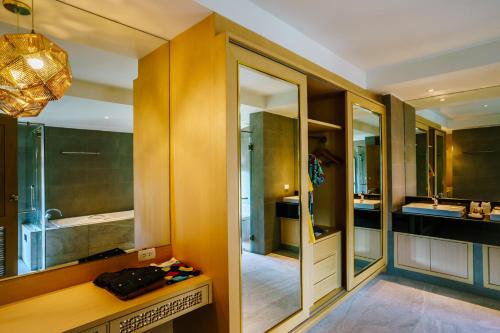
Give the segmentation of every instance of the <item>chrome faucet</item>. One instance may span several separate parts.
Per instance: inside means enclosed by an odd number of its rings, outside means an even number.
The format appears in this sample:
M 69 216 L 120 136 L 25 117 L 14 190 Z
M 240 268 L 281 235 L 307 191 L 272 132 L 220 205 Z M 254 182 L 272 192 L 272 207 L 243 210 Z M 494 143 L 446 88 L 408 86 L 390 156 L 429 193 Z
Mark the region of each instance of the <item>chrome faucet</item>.
M 439 202 L 438 198 L 439 199 L 440 198 L 436 195 L 435 195 L 433 196 L 432 197 L 433 203 L 433 207 L 436 208 L 438 206 Z
M 52 219 L 52 215 L 51 212 L 57 212 L 61 218 L 62 216 L 63 218 L 63 215 L 61 211 L 61 210 L 54 208 L 50 208 L 52 209 L 47 209 L 45 213 L 45 219 L 47 220 Z
M 362 191 L 360 194 L 360 202 L 363 202 L 364 200 L 364 194 Z

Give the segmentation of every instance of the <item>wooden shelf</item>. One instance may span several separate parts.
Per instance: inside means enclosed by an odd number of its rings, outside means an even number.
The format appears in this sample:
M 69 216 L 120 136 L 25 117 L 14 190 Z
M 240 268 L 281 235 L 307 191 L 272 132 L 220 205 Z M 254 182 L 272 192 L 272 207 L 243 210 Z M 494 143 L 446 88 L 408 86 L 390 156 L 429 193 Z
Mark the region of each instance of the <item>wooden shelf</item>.
M 341 126 L 334 124 L 320 121 L 311 119 L 308 119 L 308 127 L 309 133 L 320 132 L 333 131 L 342 129 L 342 126 Z

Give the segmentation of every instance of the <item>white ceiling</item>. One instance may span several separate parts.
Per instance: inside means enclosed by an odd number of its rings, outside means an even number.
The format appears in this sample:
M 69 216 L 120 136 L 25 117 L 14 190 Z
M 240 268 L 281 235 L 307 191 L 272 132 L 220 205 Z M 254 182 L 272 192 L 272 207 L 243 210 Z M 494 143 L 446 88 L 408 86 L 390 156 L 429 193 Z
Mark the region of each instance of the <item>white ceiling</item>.
M 496 39 L 500 36 L 500 22 L 499 18 L 500 4 L 499 0 L 421 0 L 417 1 L 391 0 L 374 1 L 358 0 L 345 1 L 317 0 L 250 0 L 259 6 L 296 27 L 356 66 L 366 70 L 420 58 Z
M 70 96 L 67 95 L 59 100 L 49 103 L 40 115 L 34 118 L 21 118 L 20 121 L 27 122 L 41 123 L 48 126 L 70 128 L 99 130 L 103 131 L 124 132 L 133 133 L 133 109 L 132 105 L 120 104 Z
M 425 97 L 430 95 L 427 91 L 432 88 L 448 92 L 489 86 L 500 83 L 500 75 L 496 75 L 500 70 L 500 0 L 421 0 L 417 1 L 387 0 L 372 1 L 360 0 L 343 1 L 319 0 L 250 0 L 278 18 L 295 27 L 342 58 L 365 71 L 366 79 L 366 87 L 380 93 L 393 93 L 404 100 Z

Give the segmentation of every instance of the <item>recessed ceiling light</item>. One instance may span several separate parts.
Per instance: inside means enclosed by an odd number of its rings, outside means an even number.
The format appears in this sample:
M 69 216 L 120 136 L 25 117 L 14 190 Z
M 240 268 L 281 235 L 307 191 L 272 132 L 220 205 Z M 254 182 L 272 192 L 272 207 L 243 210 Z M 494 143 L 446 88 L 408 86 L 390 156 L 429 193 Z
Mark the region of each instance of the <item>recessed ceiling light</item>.
M 430 93 L 434 92 L 434 89 L 430 88 L 432 89 L 428 89 L 429 94 Z
M 486 104 L 484 104 L 483 107 L 487 108 L 489 106 Z
M 440 101 L 443 102 L 447 100 L 445 98 L 441 98 Z
M 109 116 L 105 116 L 105 117 L 103 118 L 107 120 L 111 118 Z

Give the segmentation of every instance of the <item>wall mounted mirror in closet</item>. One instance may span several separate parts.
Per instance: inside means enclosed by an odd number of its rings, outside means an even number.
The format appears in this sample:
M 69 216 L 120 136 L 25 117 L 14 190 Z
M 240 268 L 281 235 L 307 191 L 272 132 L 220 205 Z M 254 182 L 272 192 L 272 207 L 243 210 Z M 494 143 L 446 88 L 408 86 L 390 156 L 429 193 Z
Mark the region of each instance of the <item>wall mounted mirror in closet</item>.
M 349 122 L 348 136 L 352 162 L 349 166 L 348 179 L 350 191 L 347 239 L 347 286 L 349 291 L 385 265 L 386 258 L 385 254 L 386 250 L 385 189 L 385 137 L 384 126 L 385 108 L 381 105 L 352 94 L 348 94 Z
M 298 89 L 296 85 L 240 64 L 239 70 L 240 90 L 240 136 L 241 244 L 242 250 L 241 261 L 243 326 L 243 333 L 254 333 L 266 331 L 288 317 L 301 308 L 301 288 L 300 259 L 301 237 L 299 204 L 300 200 L 299 118 Z
M 8 143 L 1 156 L 1 178 L 7 177 L 9 181 L 1 184 L 1 193 L 9 194 L 0 197 L 0 206 L 8 208 L 0 211 L 0 278 L 26 274 L 80 263 L 124 253 L 135 248 L 134 179 L 133 153 L 134 125 L 133 82 L 138 76 L 138 60 L 164 44 L 165 40 L 134 29 L 58 1 L 41 0 L 35 2 L 36 19 L 34 28 L 67 52 L 72 74 L 72 85 L 60 100 L 50 102 L 38 116 L 14 118 L 4 115 L 0 116 L 0 127 L 9 130 L 1 132 L 1 145 Z M 32 16 L 18 16 L 0 7 L 0 34 L 30 33 Z M 112 250 L 105 255 L 96 255 Z
M 242 332 L 247 333 L 266 332 L 301 310 L 303 306 L 302 287 L 302 242 L 303 238 L 301 208 L 301 158 L 299 86 L 294 78 L 286 74 L 291 70 L 266 59 L 272 66 L 260 66 L 242 61 L 238 66 L 239 105 L 240 215 L 241 249 L 241 308 Z
M 382 241 L 381 228 L 382 224 L 381 203 L 382 174 L 381 145 L 381 115 L 355 104 L 353 108 L 353 144 L 354 194 L 354 271 L 356 276 L 382 257 Z

